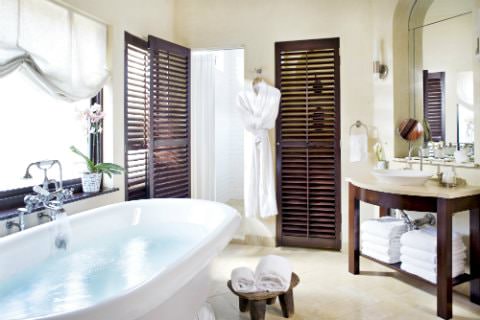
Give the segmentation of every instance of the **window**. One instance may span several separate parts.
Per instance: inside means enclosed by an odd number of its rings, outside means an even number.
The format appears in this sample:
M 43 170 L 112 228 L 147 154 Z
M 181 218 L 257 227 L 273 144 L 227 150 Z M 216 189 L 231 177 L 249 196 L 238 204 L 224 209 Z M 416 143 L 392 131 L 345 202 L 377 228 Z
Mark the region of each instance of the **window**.
M 24 72 L 18 70 L 0 79 L 0 149 L 2 153 L 0 160 L 0 191 L 26 187 L 42 183 L 44 173 L 34 167 L 30 171 L 33 178 L 26 180 L 22 178 L 29 163 L 47 159 L 55 159 L 60 161 L 63 167 L 63 180 L 78 178 L 84 169 L 84 163 L 68 149 L 70 145 L 74 145 L 83 152 L 89 154 L 89 147 L 86 129 L 79 117 L 80 110 L 90 107 L 90 99 L 88 99 L 73 103 L 63 101 L 48 94 L 28 77 Z M 57 170 L 50 170 L 49 178 L 58 179 Z

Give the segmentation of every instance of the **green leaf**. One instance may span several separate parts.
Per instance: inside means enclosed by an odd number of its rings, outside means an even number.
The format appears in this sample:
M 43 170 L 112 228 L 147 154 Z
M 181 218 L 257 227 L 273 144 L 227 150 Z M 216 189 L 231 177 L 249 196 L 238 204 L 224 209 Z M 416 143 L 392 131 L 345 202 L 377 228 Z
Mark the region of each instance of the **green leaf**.
M 87 166 L 89 172 L 94 173 L 98 171 L 95 171 L 95 165 L 93 161 L 74 146 L 72 146 L 74 145 L 70 146 L 70 150 L 74 153 L 78 155 L 83 158 L 86 162 Z
M 107 174 L 110 178 L 112 174 L 120 174 L 120 173 L 125 170 L 120 166 L 112 163 L 98 163 L 100 164 L 96 164 L 95 167 L 96 172 L 101 172 Z

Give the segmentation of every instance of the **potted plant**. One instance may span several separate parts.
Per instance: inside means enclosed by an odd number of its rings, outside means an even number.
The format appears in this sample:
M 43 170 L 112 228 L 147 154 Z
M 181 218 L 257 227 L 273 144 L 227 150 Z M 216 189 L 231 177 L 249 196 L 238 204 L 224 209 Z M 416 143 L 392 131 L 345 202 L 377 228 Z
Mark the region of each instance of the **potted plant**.
M 90 193 L 99 192 L 101 184 L 102 178 L 102 174 L 105 173 L 110 177 L 115 174 L 120 174 L 124 170 L 121 166 L 111 163 L 99 163 L 95 164 L 91 159 L 81 152 L 74 146 L 70 146 L 71 151 L 83 158 L 85 160 L 88 171 L 83 173 L 82 178 L 82 186 L 83 192 Z
M 383 147 L 381 143 L 379 142 L 377 142 L 373 147 L 373 148 L 377 162 L 376 167 L 378 169 L 387 169 L 389 168 L 389 164 L 385 157 L 385 155 Z

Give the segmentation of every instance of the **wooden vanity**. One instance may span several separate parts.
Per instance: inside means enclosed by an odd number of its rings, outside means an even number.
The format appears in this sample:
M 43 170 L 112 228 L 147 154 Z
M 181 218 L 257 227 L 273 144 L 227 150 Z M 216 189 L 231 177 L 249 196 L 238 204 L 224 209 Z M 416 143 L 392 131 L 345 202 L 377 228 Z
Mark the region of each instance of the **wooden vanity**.
M 376 181 L 373 176 L 365 176 L 360 178 L 347 178 L 349 185 L 349 272 L 353 274 L 360 274 L 360 255 L 417 279 L 428 281 L 400 269 L 400 263 L 394 264 L 388 264 L 361 254 L 360 249 L 360 201 L 379 206 L 381 208 L 380 215 L 386 215 L 390 208 L 427 212 L 437 212 L 437 315 L 444 319 L 450 319 L 452 315 L 452 287 L 465 282 L 470 282 L 470 301 L 480 305 L 480 186 L 467 186 L 450 189 L 440 187 L 435 181 L 429 181 L 423 186 L 399 186 L 383 184 Z M 464 274 L 452 279 L 452 221 L 454 214 L 463 211 L 470 211 L 470 274 Z

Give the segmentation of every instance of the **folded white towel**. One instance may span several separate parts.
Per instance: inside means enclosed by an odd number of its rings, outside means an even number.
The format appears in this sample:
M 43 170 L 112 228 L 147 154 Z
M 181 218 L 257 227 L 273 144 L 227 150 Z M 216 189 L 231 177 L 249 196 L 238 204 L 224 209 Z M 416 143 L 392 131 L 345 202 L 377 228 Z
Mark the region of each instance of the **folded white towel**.
M 407 232 L 407 226 L 402 219 L 398 219 L 391 217 L 383 217 L 379 219 L 373 219 L 364 221 L 361 225 L 361 229 L 363 232 L 387 239 L 391 239 L 395 238 L 404 233 Z
M 355 133 L 350 135 L 350 162 L 359 162 L 367 159 L 368 155 L 368 137 L 366 133 L 356 134 Z
M 246 267 L 240 267 L 235 269 L 231 273 L 231 281 L 233 289 L 237 292 L 246 293 L 253 292 L 257 292 L 255 284 L 255 276 L 254 272 L 250 269 Z
M 436 273 L 437 271 L 437 265 L 432 263 L 428 263 L 411 257 L 405 255 L 401 255 L 400 257 L 400 261 L 409 265 L 416 266 L 414 267 L 420 268 L 428 272 L 431 272 Z M 452 274 L 457 274 L 455 275 L 461 274 L 465 272 L 465 261 L 463 260 L 459 260 L 452 263 Z
M 400 262 L 400 255 L 396 256 L 391 256 L 377 252 L 374 250 L 368 248 L 364 248 L 360 251 L 364 254 L 380 261 L 390 264 L 396 263 Z
M 277 291 L 284 292 L 289 289 L 292 275 L 292 268 L 290 262 L 286 259 L 282 257 L 274 255 L 269 255 L 262 258 L 256 268 L 255 275 L 255 283 L 258 290 L 263 291 L 275 292 Z
M 407 246 L 421 250 L 427 251 L 432 253 L 436 253 L 437 249 L 437 232 L 436 228 L 430 227 L 426 227 L 418 230 L 413 230 L 403 234 L 401 237 L 400 241 L 402 245 Z M 453 231 L 452 238 L 452 251 L 454 252 L 459 251 L 465 248 L 461 236 L 457 233 Z
M 429 281 L 432 283 L 437 283 L 437 277 L 436 273 L 427 271 L 407 263 L 402 263 L 400 268 L 412 274 L 416 275 Z
M 437 253 L 430 252 L 418 249 L 403 245 L 400 249 L 400 254 L 408 256 L 424 262 L 437 264 Z M 456 251 L 452 251 L 452 262 L 459 260 L 466 259 L 466 251 L 464 247 L 463 249 Z
M 436 272 L 431 272 L 424 269 L 408 263 L 403 263 L 402 261 L 401 268 L 402 269 L 408 272 L 416 275 L 429 281 L 433 283 L 437 283 L 437 276 Z M 465 272 L 462 272 L 456 273 L 452 272 L 452 277 L 455 277 Z
M 367 232 L 363 232 L 362 231 L 361 236 L 362 241 L 366 241 L 380 245 L 389 246 L 393 245 L 398 246 L 400 246 L 400 238 L 401 234 L 398 234 L 398 236 L 391 238 L 385 238 L 374 235 Z
M 372 243 L 368 241 L 362 241 L 361 246 L 363 248 L 365 248 L 370 249 L 382 254 L 394 256 L 399 256 L 400 254 L 400 245 L 387 246 L 379 245 Z

